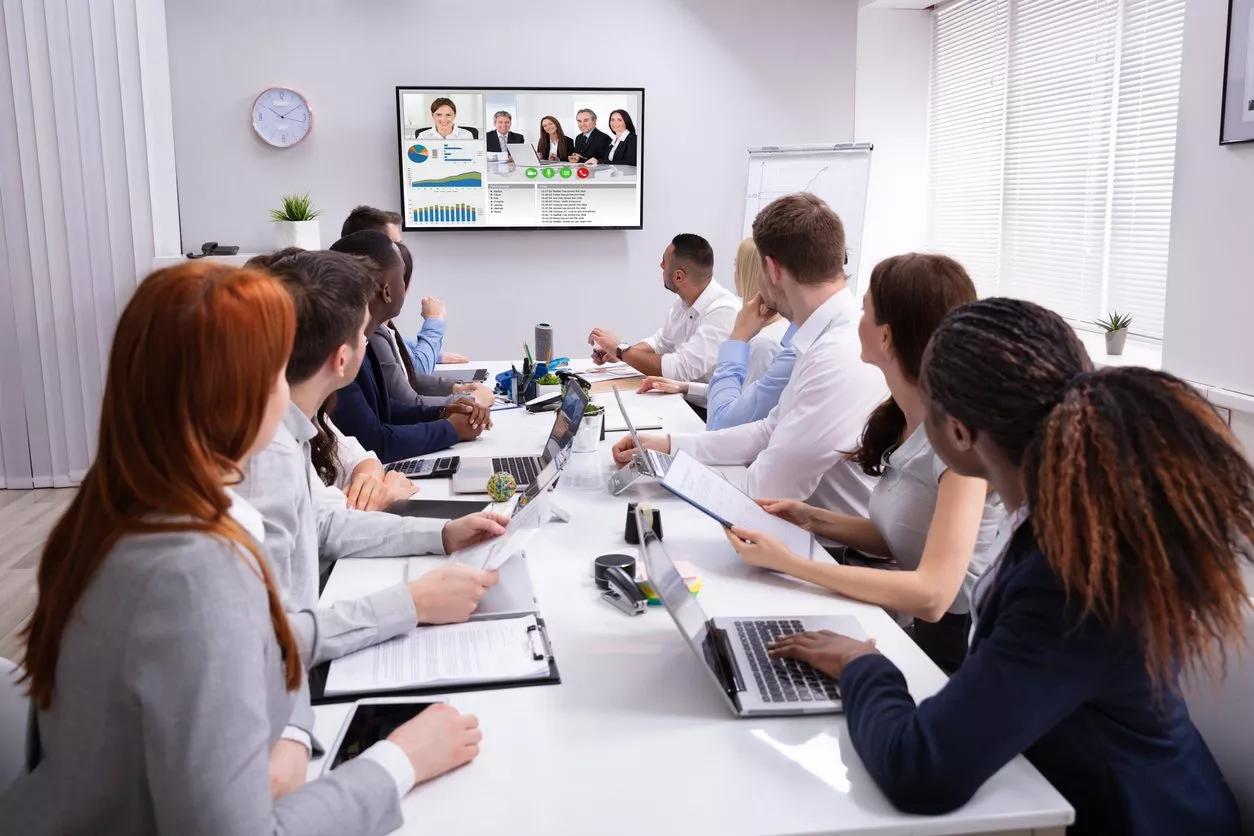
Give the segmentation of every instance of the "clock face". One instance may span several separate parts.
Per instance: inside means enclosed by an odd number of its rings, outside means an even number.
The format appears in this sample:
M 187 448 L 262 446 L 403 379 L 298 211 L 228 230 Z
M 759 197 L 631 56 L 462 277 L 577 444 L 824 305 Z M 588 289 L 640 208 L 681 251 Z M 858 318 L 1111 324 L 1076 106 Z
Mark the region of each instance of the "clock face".
M 289 88 L 273 87 L 264 91 L 257 97 L 252 110 L 252 126 L 260 138 L 274 147 L 287 148 L 297 144 L 307 136 L 312 126 L 312 113 L 304 97 Z

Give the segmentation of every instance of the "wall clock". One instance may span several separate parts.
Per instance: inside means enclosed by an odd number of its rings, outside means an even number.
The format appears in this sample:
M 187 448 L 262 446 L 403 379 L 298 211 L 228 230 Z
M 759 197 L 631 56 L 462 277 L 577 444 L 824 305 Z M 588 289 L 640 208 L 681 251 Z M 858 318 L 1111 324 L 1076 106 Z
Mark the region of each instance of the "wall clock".
M 305 97 L 290 88 L 272 87 L 261 92 L 255 100 L 252 111 L 252 128 L 262 140 L 275 148 L 290 148 L 305 139 L 312 129 L 312 113 Z

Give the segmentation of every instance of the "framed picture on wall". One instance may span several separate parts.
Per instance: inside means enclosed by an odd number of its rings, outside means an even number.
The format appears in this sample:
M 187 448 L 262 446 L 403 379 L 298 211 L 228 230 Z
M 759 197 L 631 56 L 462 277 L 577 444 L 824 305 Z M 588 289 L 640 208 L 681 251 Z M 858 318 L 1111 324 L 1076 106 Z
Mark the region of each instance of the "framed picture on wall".
M 1227 36 L 1220 140 L 1220 144 L 1254 141 L 1254 0 L 1229 0 Z

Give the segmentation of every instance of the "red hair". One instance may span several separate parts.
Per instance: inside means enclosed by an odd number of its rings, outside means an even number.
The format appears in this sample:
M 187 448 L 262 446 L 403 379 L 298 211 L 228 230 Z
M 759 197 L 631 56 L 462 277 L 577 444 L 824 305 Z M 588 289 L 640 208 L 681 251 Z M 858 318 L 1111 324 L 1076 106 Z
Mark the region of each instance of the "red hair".
M 294 304 L 279 282 L 264 272 L 196 261 L 155 272 L 142 282 L 122 314 L 114 336 L 102 405 L 97 455 L 70 506 L 54 527 L 42 553 L 38 574 L 39 601 L 25 632 L 27 643 L 24 663 L 31 696 L 41 709 L 50 707 L 62 634 L 79 599 L 114 546 L 124 535 L 196 530 L 236 544 L 250 554 L 267 592 L 271 621 L 283 656 L 286 688 L 299 686 L 301 671 L 295 640 L 266 563 L 253 540 L 227 513 L 231 502 L 225 485 L 240 479 L 239 464 L 257 440 L 270 394 L 290 355 L 295 331 Z

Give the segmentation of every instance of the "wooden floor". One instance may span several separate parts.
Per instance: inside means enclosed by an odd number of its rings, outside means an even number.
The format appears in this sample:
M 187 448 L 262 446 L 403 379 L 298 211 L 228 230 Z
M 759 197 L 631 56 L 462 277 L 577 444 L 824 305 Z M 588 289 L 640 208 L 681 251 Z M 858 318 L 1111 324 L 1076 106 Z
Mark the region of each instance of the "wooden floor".
M 18 633 L 33 609 L 36 595 L 35 575 L 41 550 L 47 534 L 73 497 L 75 488 L 29 490 L 0 490 L 0 657 L 15 660 L 21 657 L 21 644 Z

